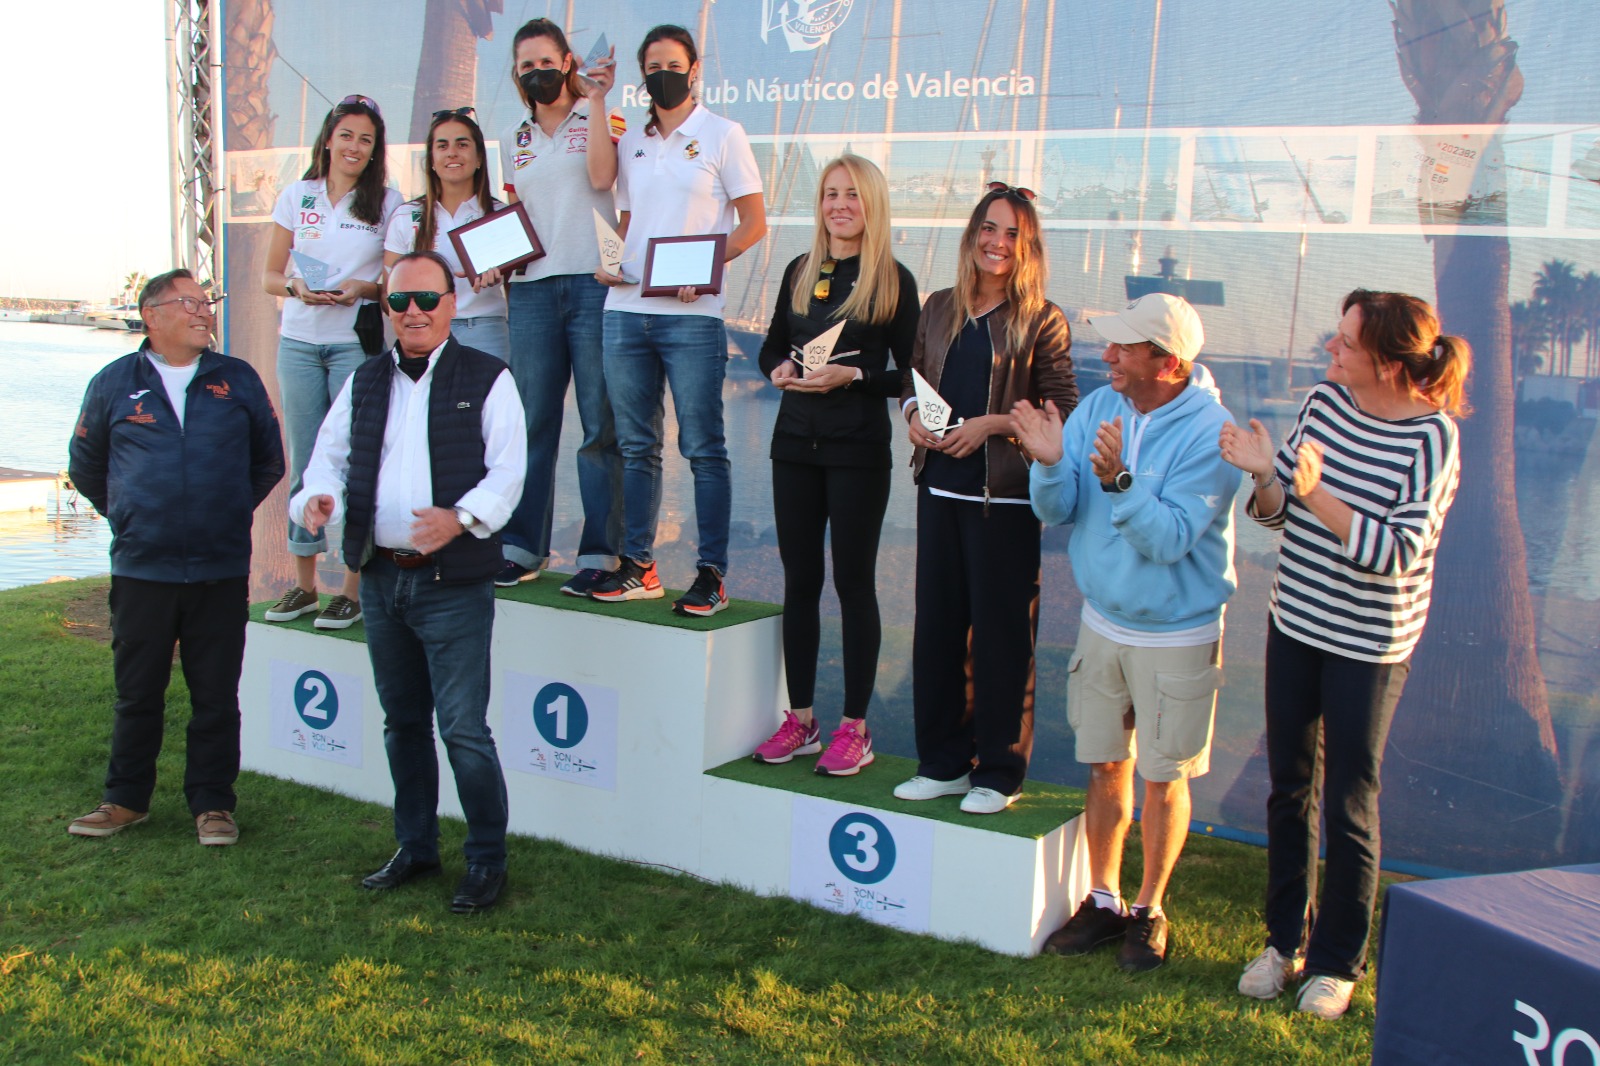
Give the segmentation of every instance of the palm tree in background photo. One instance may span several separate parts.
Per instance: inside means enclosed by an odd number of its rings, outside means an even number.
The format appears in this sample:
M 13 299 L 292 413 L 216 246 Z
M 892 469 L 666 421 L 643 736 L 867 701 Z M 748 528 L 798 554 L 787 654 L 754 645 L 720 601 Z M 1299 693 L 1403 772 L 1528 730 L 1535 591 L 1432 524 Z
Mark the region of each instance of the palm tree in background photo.
M 1549 364 L 1549 351 L 1554 335 L 1548 306 L 1535 298 L 1510 304 L 1513 359 L 1516 377 L 1520 379 L 1538 373 Z
M 1559 352 L 1552 348 L 1552 374 L 1571 377 L 1573 348 L 1582 330 L 1579 308 L 1580 290 L 1580 279 L 1573 264 L 1559 259 L 1547 261 L 1535 276 L 1532 293 L 1535 300 L 1546 307 L 1552 330 L 1552 343 L 1560 345 Z
M 426 0 L 422 46 L 418 62 L 408 143 L 421 144 L 426 141 L 428 129 L 434 112 L 477 104 L 477 40 L 493 38 L 492 15 L 504 13 L 504 0 Z
M 1600 275 L 1593 271 L 1588 271 L 1579 278 L 1575 312 L 1584 335 L 1585 345 L 1585 357 L 1582 376 L 1586 378 L 1594 377 L 1600 367 Z
M 1414 658 L 1411 676 L 1391 736 L 1385 775 L 1385 806 L 1396 815 L 1388 822 L 1432 862 L 1464 869 L 1504 868 L 1523 860 L 1547 862 L 1559 845 L 1564 794 L 1545 676 L 1537 654 L 1537 631 L 1515 490 L 1513 362 L 1509 240 L 1505 235 L 1432 235 L 1438 311 L 1447 331 L 1467 337 L 1476 357 L 1468 391 L 1476 413 L 1461 425 L 1462 485 L 1438 550 L 1430 621 Z M 1418 106 L 1418 125 L 1501 125 L 1522 95 L 1523 76 L 1517 65 L 1517 43 L 1509 36 L 1504 0 L 1390 0 L 1400 74 Z
M 273 33 L 275 15 L 272 0 L 230 0 L 226 14 L 225 147 L 228 152 L 273 148 L 276 117 L 269 105 L 269 79 L 276 54 Z M 226 224 L 227 257 L 243 277 L 229 295 L 228 353 L 246 360 L 259 372 L 276 409 L 281 411 L 276 372 L 279 313 L 278 301 L 263 291 L 258 278 L 272 232 L 269 221 Z M 276 595 L 294 580 L 293 564 L 286 547 L 287 479 L 283 480 L 254 513 L 251 599 L 265 599 Z
M 128 274 L 123 282 L 122 303 L 130 305 L 137 301 L 139 295 L 148 281 L 148 275 L 141 271 L 135 271 Z

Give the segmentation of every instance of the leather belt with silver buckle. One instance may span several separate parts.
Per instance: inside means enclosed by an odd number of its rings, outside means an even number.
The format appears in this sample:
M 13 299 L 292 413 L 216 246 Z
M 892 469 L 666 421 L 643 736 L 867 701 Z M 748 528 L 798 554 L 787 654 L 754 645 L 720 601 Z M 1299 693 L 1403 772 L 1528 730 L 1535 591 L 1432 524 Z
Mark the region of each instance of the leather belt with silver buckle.
M 380 546 L 375 549 L 376 554 L 381 557 L 392 560 L 400 569 L 406 570 L 422 568 L 433 565 L 435 561 L 435 554 L 423 554 L 411 550 L 386 548 Z

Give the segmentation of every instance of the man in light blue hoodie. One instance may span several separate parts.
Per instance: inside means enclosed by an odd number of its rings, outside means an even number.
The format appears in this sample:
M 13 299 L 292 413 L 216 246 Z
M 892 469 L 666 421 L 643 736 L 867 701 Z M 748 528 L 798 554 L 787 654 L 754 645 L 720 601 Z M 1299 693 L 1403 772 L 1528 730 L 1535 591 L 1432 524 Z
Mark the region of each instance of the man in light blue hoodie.
M 1089 320 L 1108 343 L 1104 357 L 1111 382 L 1084 399 L 1063 425 L 1058 412 L 1019 403 L 1012 412 L 1021 442 L 1035 460 L 1030 473 L 1030 498 L 1036 514 L 1047 524 L 1074 523 L 1067 549 L 1084 602 L 1077 647 L 1068 667 L 1067 716 L 1076 736 L 1076 758 L 1092 766 L 1085 818 L 1093 892 L 1045 943 L 1045 951 L 1075 956 L 1120 939 L 1119 965 L 1132 973 L 1155 968 L 1165 960 L 1169 934 L 1161 900 L 1187 834 L 1190 816 L 1189 778 L 1206 773 L 1220 671 L 1223 606 L 1236 588 L 1232 510 L 1241 474 L 1222 459 L 1218 445 L 1220 428 L 1231 420 L 1206 369 L 1193 363 L 1205 339 L 1199 316 L 1182 298 L 1156 293 L 1131 302 L 1123 312 Z M 1144 879 L 1131 910 L 1119 891 L 1123 844 L 1132 820 L 1134 768 L 1145 781 L 1143 816 Z

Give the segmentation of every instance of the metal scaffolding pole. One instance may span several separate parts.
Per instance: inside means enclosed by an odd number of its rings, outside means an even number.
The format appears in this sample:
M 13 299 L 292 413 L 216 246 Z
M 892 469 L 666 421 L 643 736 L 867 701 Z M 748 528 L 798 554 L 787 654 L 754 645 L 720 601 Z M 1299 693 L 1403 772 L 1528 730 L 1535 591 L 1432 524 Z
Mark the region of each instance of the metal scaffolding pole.
M 223 191 L 221 129 L 221 57 L 215 45 L 220 41 L 220 0 L 170 0 L 168 34 L 169 129 L 173 265 L 189 268 L 203 285 L 219 285 L 222 275 L 220 198 Z

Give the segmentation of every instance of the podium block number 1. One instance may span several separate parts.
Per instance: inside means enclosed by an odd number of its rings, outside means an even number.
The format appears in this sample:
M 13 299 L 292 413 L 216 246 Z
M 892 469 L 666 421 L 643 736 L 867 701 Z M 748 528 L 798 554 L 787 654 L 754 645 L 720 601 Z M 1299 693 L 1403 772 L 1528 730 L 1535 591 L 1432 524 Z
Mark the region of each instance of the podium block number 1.
M 571 748 L 582 741 L 588 730 L 589 716 L 587 707 L 581 695 L 569 685 L 553 681 L 540 689 L 533 703 L 533 716 L 535 727 L 542 738 L 556 748 Z

